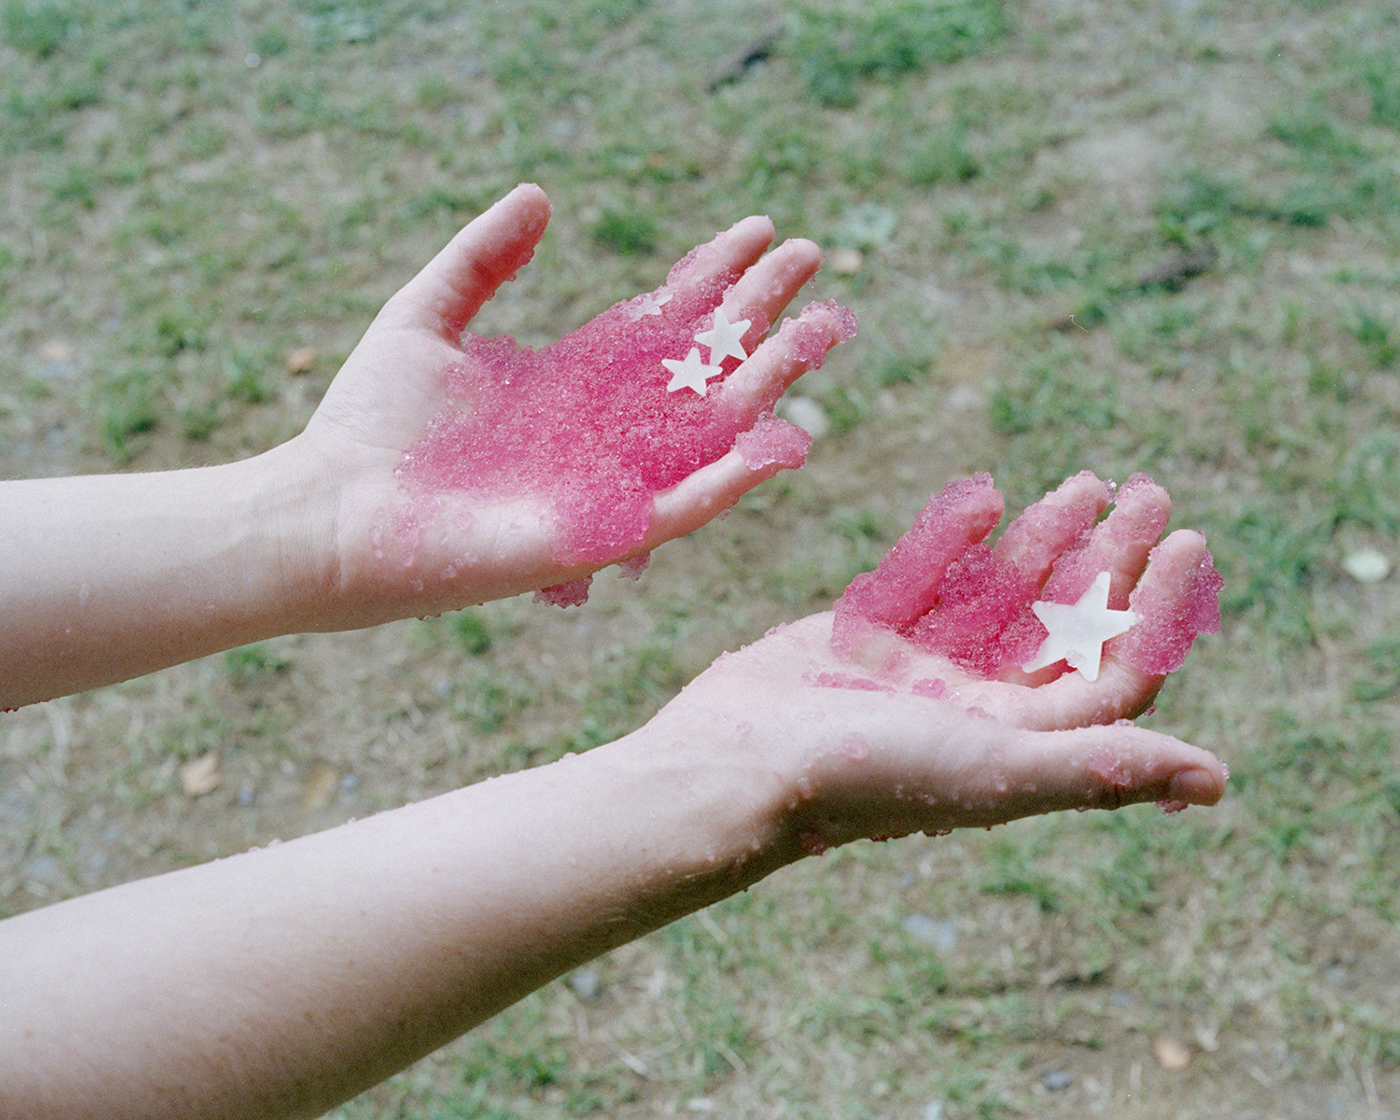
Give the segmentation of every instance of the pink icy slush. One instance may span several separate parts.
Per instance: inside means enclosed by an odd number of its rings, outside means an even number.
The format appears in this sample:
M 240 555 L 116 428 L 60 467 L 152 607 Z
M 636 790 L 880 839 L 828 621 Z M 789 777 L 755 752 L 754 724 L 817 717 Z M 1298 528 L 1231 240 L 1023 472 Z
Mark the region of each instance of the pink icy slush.
M 519 346 L 513 338 L 465 337 L 462 359 L 445 369 L 450 404 L 432 420 L 423 439 L 407 449 L 399 469 L 401 481 L 421 494 L 448 489 L 488 497 L 506 492 L 539 498 L 556 518 L 554 553 L 560 561 L 602 564 L 618 559 L 643 539 L 649 524 L 653 497 L 736 448 L 750 469 L 803 466 L 811 437 L 770 413 L 773 401 L 763 402 L 759 415 L 716 390 L 740 363 L 732 354 L 718 362 L 721 373 L 708 382 L 705 394 L 686 388 L 668 392 L 669 373 L 662 360 L 682 361 L 714 322 L 716 309 L 739 274 L 733 270 L 703 283 L 662 289 L 616 305 L 554 344 L 538 350 Z M 797 360 L 814 369 L 821 365 L 831 337 L 826 328 L 789 319 L 778 332 Z M 542 597 L 561 606 L 586 600 L 587 578 L 544 590 Z M 836 321 L 835 340 L 844 342 L 855 334 L 855 316 L 832 301 L 822 308 Z M 771 326 L 757 309 L 745 309 L 744 344 L 753 349 Z M 694 259 L 694 252 L 672 270 L 668 283 Z
M 928 504 L 875 570 L 856 576 L 836 604 L 832 642 L 837 653 L 849 657 L 862 636 L 874 629 L 893 631 L 925 651 L 945 657 L 969 673 L 988 679 L 1032 659 L 1048 633 L 1030 606 L 1037 600 L 1074 604 L 1114 555 L 1146 555 L 1161 535 L 1171 510 L 1167 493 L 1144 475 L 1135 475 L 1119 491 L 1084 471 L 1027 509 L 992 546 L 985 541 L 1003 514 L 1003 500 L 987 474 L 952 482 Z M 1180 667 L 1197 633 L 1219 629 L 1218 593 L 1223 583 L 1207 551 L 1188 564 L 1176 563 L 1174 554 L 1160 562 L 1173 565 L 1167 580 L 1135 588 L 1126 604 L 1140 619 L 1115 645 L 1115 654 L 1147 674 L 1164 675 Z M 1096 519 L 1116 496 L 1118 507 L 1103 521 Z

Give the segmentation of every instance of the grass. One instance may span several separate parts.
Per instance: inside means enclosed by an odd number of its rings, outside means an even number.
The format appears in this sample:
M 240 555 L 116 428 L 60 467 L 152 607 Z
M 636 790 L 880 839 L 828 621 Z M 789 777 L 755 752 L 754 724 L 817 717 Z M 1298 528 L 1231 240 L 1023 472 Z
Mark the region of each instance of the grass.
M 596 963 L 601 991 L 587 1000 L 561 982 L 340 1111 L 351 1118 L 613 1115 L 1060 1117 L 1129 1107 L 1186 1118 L 1273 1105 L 1308 1087 L 1397 1080 L 1400 1040 L 1394 1027 L 1400 634 L 1392 583 L 1356 584 L 1340 562 L 1361 545 L 1397 558 L 1400 197 L 1392 164 L 1400 117 L 1400 29 L 1386 6 L 1257 0 L 1163 12 L 1139 3 L 1097 13 L 987 0 L 793 5 L 768 58 L 711 92 L 708 75 L 763 29 L 729 0 L 706 0 L 676 28 L 673 7 L 614 0 L 565 17 L 548 3 L 173 5 L 9 2 L 0 5 L 0 159 L 12 220 L 0 226 L 0 456 L 6 471 L 156 469 L 241 455 L 291 434 L 383 299 L 470 217 L 520 178 L 546 185 L 556 213 L 536 260 L 481 321 L 534 344 L 661 279 L 670 260 L 746 212 L 770 213 L 782 233 L 861 251 L 856 272 L 820 276 L 813 294 L 854 304 L 862 336 L 803 386 L 832 424 L 802 475 L 769 485 L 691 540 L 663 548 L 639 585 L 600 578 L 586 610 L 565 614 L 510 601 L 400 628 L 263 645 L 16 716 L 0 757 L 0 825 L 17 856 L 0 861 L 0 912 L 245 847 L 605 741 L 642 721 L 715 654 L 834 597 L 950 475 L 991 469 L 1014 509 L 1084 466 L 1120 480 L 1143 469 L 1172 489 L 1179 524 L 1204 528 L 1226 581 L 1224 626 L 1168 684 L 1150 723 L 1220 750 L 1233 769 L 1228 802 L 1213 813 L 1068 815 L 981 833 L 836 851 Z M 178 794 L 176 761 L 219 749 L 225 785 L 195 803 Z M 1176 287 L 1138 283 L 1153 267 L 1209 242 L 1216 265 Z M 1173 1080 L 1150 1056 L 1160 1033 L 1192 1045 L 1192 1072 Z M 327 766 L 358 781 L 311 810 L 306 777 Z M 294 379 L 283 355 L 304 344 L 320 354 L 313 372 Z M 943 931 L 936 945 L 910 932 L 915 914 Z M 1071 1087 L 1048 1093 L 1040 1076 L 1067 1070 Z

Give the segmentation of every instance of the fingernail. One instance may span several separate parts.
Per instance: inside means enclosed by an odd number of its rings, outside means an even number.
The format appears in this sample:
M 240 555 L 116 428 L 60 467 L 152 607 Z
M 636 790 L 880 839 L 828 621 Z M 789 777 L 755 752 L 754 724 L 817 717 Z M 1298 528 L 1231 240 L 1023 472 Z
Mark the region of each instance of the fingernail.
M 1220 788 L 1214 775 L 1208 771 L 1196 767 L 1179 772 L 1172 777 L 1169 787 L 1169 795 L 1171 799 L 1196 804 L 1214 804 L 1220 797 Z

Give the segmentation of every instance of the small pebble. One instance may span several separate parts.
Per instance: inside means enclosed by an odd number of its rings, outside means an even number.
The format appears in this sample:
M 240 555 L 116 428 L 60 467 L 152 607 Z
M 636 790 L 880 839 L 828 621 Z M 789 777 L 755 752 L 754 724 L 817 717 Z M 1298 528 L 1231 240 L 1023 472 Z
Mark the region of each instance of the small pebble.
M 1362 548 L 1348 554 L 1342 561 L 1344 570 L 1354 579 L 1363 583 L 1373 583 L 1382 581 L 1391 574 L 1392 564 L 1389 558 L 1378 550 L 1371 548 Z
M 1179 1040 L 1168 1036 L 1160 1036 L 1152 1042 L 1153 1052 L 1160 1066 L 1166 1071 L 1177 1072 L 1186 1069 L 1190 1063 L 1191 1055 L 1186 1045 Z
M 901 923 L 903 929 L 916 940 L 932 946 L 940 952 L 951 952 L 957 945 L 959 935 L 956 923 L 946 920 L 934 920 L 923 914 L 912 914 Z
M 1052 1070 L 1046 1072 L 1042 1077 L 1042 1083 L 1046 1089 L 1052 1092 L 1059 1092 L 1067 1089 L 1073 1084 L 1073 1079 L 1070 1074 L 1062 1070 Z
M 830 420 L 823 406 L 811 397 L 798 395 L 787 398 L 780 402 L 778 410 L 782 417 L 806 431 L 816 439 L 821 438 L 830 432 Z
M 590 967 L 584 967 L 576 970 L 567 977 L 566 984 L 580 1000 L 587 1002 L 594 1000 L 601 994 L 602 986 L 602 979 L 597 970 Z

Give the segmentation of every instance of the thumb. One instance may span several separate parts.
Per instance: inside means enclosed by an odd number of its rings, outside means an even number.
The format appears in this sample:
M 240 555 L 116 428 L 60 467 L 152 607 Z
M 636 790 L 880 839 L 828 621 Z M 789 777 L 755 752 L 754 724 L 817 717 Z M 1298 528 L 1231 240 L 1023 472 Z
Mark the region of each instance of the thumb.
M 1066 809 L 1115 809 L 1126 805 L 1153 801 L 1180 808 L 1187 804 L 1214 805 L 1223 796 L 1228 775 L 1226 767 L 1210 752 L 1176 738 L 1123 721 L 1105 726 L 1026 734 L 1021 748 L 1008 760 L 1005 783 L 1011 796 L 1003 799 L 1001 807 L 1014 817 Z
M 543 190 L 535 184 L 521 184 L 466 226 L 424 268 L 386 303 L 379 316 L 380 325 L 413 330 L 427 330 L 456 345 L 464 328 L 496 290 L 528 263 L 549 221 L 551 206 Z

